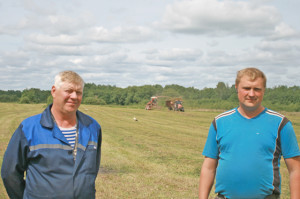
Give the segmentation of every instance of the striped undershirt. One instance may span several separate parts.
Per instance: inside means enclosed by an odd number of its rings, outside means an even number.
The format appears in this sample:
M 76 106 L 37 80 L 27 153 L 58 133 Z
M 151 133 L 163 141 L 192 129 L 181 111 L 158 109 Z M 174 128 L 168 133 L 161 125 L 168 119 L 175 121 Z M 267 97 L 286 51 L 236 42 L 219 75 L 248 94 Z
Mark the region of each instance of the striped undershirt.
M 73 147 L 71 148 L 74 148 L 76 137 L 76 125 L 70 128 L 65 128 L 59 127 L 61 131 L 70 145 Z

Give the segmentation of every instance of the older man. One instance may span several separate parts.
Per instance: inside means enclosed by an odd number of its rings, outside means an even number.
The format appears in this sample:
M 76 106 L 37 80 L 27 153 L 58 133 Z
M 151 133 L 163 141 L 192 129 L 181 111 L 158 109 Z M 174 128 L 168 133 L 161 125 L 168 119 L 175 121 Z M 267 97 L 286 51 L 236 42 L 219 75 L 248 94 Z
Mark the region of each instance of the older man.
M 266 86 L 266 78 L 263 72 L 255 68 L 247 68 L 238 72 L 235 85 L 238 95 L 239 103 L 239 107 L 230 110 L 215 117 L 211 125 L 205 147 L 203 151 L 205 159 L 201 169 L 199 191 L 199 199 L 207 199 L 216 177 L 215 191 L 218 195 L 216 199 L 228 198 L 233 199 L 261 199 L 266 198 L 271 199 L 276 199 L 280 197 L 281 189 L 280 172 L 279 168 L 281 155 L 284 158 L 290 175 L 290 183 L 291 199 L 300 199 L 300 153 L 296 137 L 291 123 L 287 118 L 280 114 L 262 106 L 262 102 Z
M 53 104 L 47 107 L 43 113 L 28 118 L 23 121 L 13 135 L 5 153 L 2 166 L 1 173 L 5 187 L 10 198 L 17 199 L 38 199 L 42 198 L 65 199 L 90 199 L 95 198 L 95 181 L 98 171 L 100 163 L 102 135 L 100 125 L 92 118 L 78 111 L 82 98 L 84 82 L 78 74 L 72 71 L 64 71 L 55 76 L 55 83 L 51 89 L 51 93 L 53 97 Z M 24 179 L 24 173 L 26 173 L 26 177 Z

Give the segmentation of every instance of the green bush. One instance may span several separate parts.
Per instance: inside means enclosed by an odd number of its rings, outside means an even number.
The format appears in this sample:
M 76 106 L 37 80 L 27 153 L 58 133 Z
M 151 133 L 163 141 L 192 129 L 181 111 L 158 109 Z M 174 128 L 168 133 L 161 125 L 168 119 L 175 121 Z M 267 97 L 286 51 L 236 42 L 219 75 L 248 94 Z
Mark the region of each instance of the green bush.
M 103 99 L 96 97 L 86 97 L 83 101 L 84 104 L 97 105 L 106 105 L 106 103 Z

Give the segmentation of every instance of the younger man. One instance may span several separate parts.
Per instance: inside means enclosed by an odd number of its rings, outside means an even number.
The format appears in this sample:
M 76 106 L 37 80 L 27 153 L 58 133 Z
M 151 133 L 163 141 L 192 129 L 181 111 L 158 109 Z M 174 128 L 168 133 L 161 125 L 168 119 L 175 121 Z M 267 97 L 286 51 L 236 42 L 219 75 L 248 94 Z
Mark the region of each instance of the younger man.
M 230 110 L 215 117 L 211 125 L 203 153 L 205 159 L 201 169 L 199 191 L 199 199 L 207 199 L 216 177 L 215 191 L 218 195 L 216 199 L 228 198 L 233 199 L 276 199 L 280 197 L 280 158 L 283 156 L 290 175 L 290 185 L 291 199 L 300 199 L 300 153 L 296 137 L 291 123 L 287 118 L 280 114 L 266 108 L 261 105 L 266 87 L 266 78 L 263 72 L 255 68 L 247 68 L 238 72 L 235 85 L 238 95 L 239 103 L 239 107 Z

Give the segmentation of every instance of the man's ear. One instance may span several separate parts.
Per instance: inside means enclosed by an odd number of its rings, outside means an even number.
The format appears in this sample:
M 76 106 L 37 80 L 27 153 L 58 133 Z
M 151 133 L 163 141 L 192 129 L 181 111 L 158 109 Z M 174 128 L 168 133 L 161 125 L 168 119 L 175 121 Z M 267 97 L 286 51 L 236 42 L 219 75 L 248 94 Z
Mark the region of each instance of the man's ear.
M 57 88 L 53 85 L 51 89 L 51 93 L 52 97 L 54 97 L 56 89 Z

